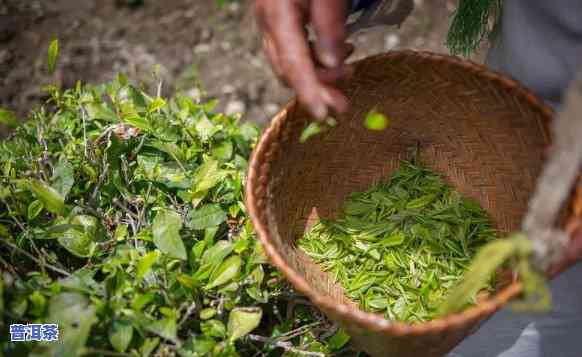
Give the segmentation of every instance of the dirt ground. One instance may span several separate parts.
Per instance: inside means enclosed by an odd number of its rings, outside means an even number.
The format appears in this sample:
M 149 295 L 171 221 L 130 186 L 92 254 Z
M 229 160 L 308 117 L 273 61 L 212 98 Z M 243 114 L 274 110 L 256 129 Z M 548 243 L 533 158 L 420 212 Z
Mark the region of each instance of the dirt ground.
M 214 0 L 144 0 L 141 6 L 129 6 L 130 0 L 0 0 L 0 105 L 15 111 L 22 117 L 37 104 L 42 96 L 41 86 L 55 81 L 63 86 L 71 86 L 78 80 L 95 83 L 112 79 L 119 71 L 150 84 L 154 81 L 154 70 L 163 81 L 163 96 L 180 91 L 201 99 L 216 98 L 220 100 L 220 110 L 242 113 L 245 119 L 265 123 L 293 95 L 276 81 L 261 52 L 259 37 L 256 32 L 248 1 L 233 2 L 221 9 Z M 445 52 L 444 39 L 455 0 L 417 0 L 414 13 L 401 28 L 379 29 L 357 35 L 352 39 L 357 47 L 353 59 L 394 49 L 407 48 Z M 57 71 L 51 78 L 46 75 L 46 53 L 50 39 L 56 37 L 60 40 L 61 52 Z

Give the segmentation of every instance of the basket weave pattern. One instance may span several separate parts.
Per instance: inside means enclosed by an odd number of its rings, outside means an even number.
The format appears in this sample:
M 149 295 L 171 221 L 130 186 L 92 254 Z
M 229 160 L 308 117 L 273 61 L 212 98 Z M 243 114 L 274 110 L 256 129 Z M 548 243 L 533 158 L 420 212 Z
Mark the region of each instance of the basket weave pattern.
M 364 312 L 345 297 L 340 286 L 295 247 L 294 242 L 319 217 L 332 219 L 349 193 L 365 190 L 378 181 L 386 179 L 413 146 L 418 147 L 422 164 L 441 173 L 460 192 L 479 201 L 492 217 L 501 235 L 518 229 L 543 161 L 544 150 L 549 143 L 548 125 L 553 112 L 525 89 L 512 80 L 488 70 L 482 66 L 452 57 L 422 52 L 402 51 L 373 57 L 357 62 L 354 78 L 340 86 L 353 104 L 348 114 L 336 118 L 339 126 L 302 144 L 297 140 L 310 117 L 294 102 L 277 115 L 257 146 L 250 164 L 246 195 L 247 203 L 255 228 L 268 256 L 292 284 L 331 318 L 342 323 L 352 335 L 359 346 L 375 356 L 440 356 L 452 349 L 483 320 L 520 293 L 522 287 L 516 282 L 510 283 L 476 306 L 462 313 L 425 323 L 412 325 L 387 321 L 381 316 Z M 361 125 L 366 113 L 374 108 L 391 118 L 391 126 L 383 132 L 371 132 Z

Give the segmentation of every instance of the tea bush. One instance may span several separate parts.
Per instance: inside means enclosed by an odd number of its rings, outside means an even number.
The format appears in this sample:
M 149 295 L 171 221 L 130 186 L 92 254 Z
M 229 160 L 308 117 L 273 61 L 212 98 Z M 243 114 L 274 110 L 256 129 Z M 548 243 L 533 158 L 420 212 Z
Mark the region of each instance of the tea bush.
M 183 95 L 170 100 L 147 94 L 120 74 L 115 81 L 98 86 L 80 84 L 69 90 L 48 88 L 49 100 L 9 137 L 0 143 L 0 264 L 2 271 L 0 302 L 0 352 L 7 356 L 27 355 L 78 356 L 252 356 L 297 355 L 320 356 L 347 349 L 348 336 L 328 322 L 303 298 L 295 294 L 283 281 L 279 273 L 270 267 L 254 234 L 243 203 L 243 190 L 248 159 L 260 132 L 252 123 L 239 123 L 237 118 L 213 112 L 215 102 L 197 103 Z M 10 342 L 9 324 L 58 323 L 60 332 L 59 342 Z M 8 111 L 1 111 L 0 119 L 14 121 Z

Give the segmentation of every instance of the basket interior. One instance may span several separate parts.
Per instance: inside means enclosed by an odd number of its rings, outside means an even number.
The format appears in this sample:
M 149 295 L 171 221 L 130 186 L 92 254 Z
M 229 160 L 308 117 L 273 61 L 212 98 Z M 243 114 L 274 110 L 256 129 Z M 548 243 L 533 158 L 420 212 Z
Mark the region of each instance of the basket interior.
M 282 133 L 277 157 L 272 161 L 266 195 L 270 240 L 289 267 L 305 278 L 316 294 L 324 294 L 339 302 L 350 303 L 343 295 L 342 290 L 292 244 L 318 217 L 333 218 L 349 193 L 365 190 L 379 181 L 387 179 L 392 171 L 399 166 L 399 161 L 408 157 L 409 149 L 417 145 L 424 165 L 444 175 L 445 179 L 460 192 L 477 200 L 488 211 L 501 235 L 518 229 L 542 163 L 544 148 L 549 142 L 544 116 L 519 92 L 455 63 L 436 65 L 430 62 L 380 58 L 359 62 L 352 80 L 342 85 L 342 89 L 349 97 L 352 106 L 349 113 L 337 118 L 338 126 L 301 144 L 298 139 L 309 117 L 293 104 L 273 125 L 280 125 Z M 367 112 L 374 108 L 391 118 L 391 126 L 383 132 L 372 132 L 363 127 L 363 120 Z

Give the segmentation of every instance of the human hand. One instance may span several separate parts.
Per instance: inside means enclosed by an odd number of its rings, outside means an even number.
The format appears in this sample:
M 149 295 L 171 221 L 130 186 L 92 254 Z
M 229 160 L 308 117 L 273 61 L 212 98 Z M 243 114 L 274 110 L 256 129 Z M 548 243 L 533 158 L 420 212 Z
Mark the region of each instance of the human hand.
M 577 219 L 570 222 L 566 228 L 566 230 L 570 235 L 570 241 L 565 253 L 565 255 L 562 261 L 551 268 L 548 273 L 548 276 L 552 279 L 556 277 L 561 273 L 566 270 L 570 267 L 578 262 L 582 261 L 582 220 Z
M 352 70 L 343 63 L 353 50 L 353 46 L 346 43 L 346 29 L 345 24 L 348 12 L 348 0 L 255 0 L 255 8 L 258 24 L 263 33 L 264 50 L 275 73 L 284 83 L 296 91 L 299 100 L 317 119 L 325 119 L 330 110 L 341 113 L 348 109 L 348 100 L 334 85 L 337 81 L 350 75 Z M 317 40 L 313 46 L 308 43 L 306 24 L 312 24 Z

